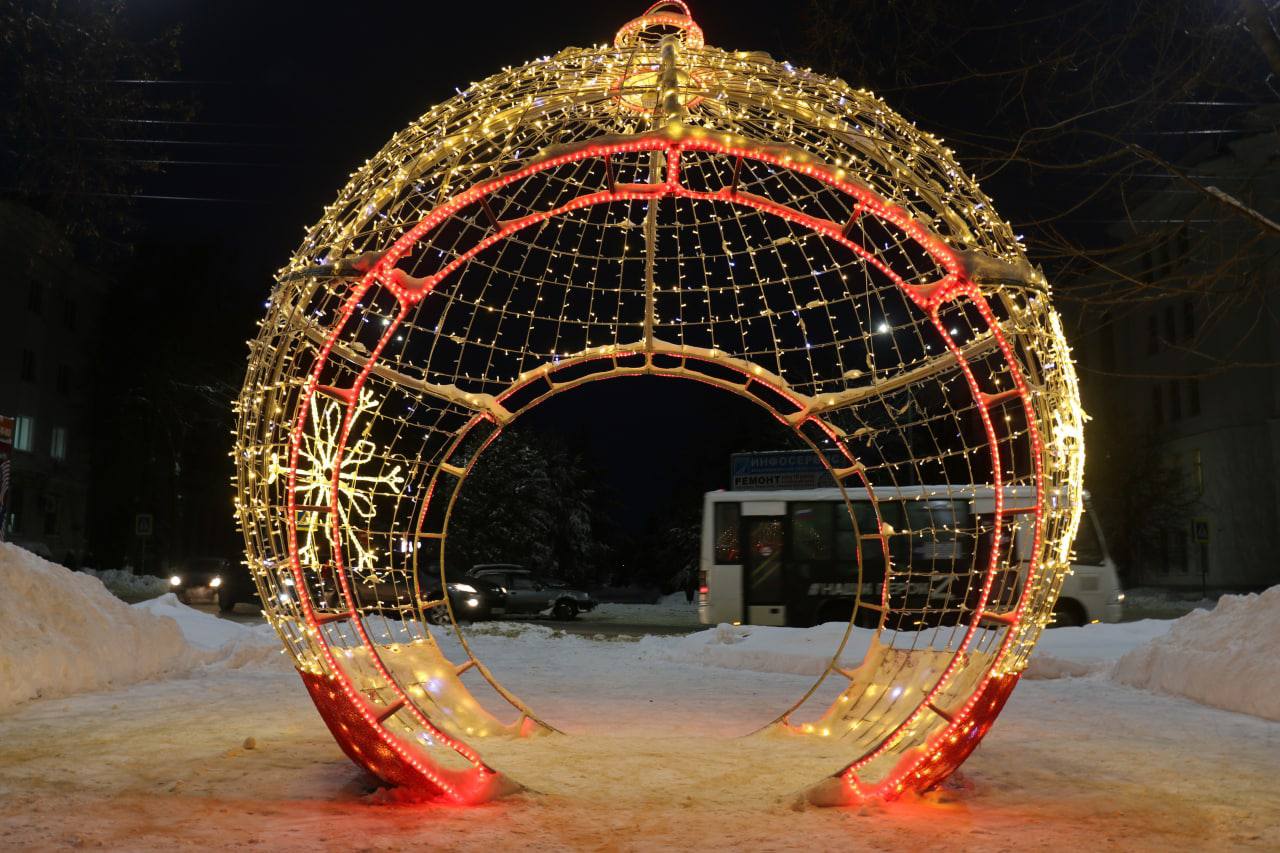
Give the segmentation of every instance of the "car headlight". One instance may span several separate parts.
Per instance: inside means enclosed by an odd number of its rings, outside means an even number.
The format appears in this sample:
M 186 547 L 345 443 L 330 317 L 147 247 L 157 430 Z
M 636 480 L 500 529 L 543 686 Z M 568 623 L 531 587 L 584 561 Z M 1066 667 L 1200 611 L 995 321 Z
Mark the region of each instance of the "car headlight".
M 215 576 L 209 583 L 210 587 L 217 588 L 221 586 L 222 582 L 221 576 Z
M 473 597 L 466 599 L 466 605 L 473 608 L 479 606 L 479 601 L 476 597 Z
M 181 576 L 174 575 L 169 578 L 169 584 L 175 587 L 181 585 L 182 581 Z
M 471 585 L 463 583 L 457 583 L 452 585 L 453 589 L 460 592 L 475 594 L 477 592 L 476 588 Z

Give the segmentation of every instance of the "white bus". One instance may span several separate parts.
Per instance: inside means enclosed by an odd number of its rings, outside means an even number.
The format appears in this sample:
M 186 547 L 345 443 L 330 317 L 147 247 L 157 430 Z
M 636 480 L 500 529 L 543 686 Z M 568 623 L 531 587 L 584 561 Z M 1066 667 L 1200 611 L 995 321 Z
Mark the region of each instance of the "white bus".
M 705 624 L 734 623 L 802 627 L 849 619 L 853 612 L 859 547 L 863 559 L 861 602 L 880 605 L 887 548 L 892 569 L 888 606 L 892 626 L 955 623 L 979 595 L 970 569 L 991 550 L 993 491 L 989 486 L 926 486 L 872 487 L 888 539 L 876 538 L 875 512 L 864 489 L 848 491 L 857 523 L 856 531 L 839 489 L 710 492 L 705 495 L 698 596 L 700 621 Z M 1054 612 L 1056 625 L 1082 625 L 1093 621 L 1114 622 L 1121 618 L 1123 595 L 1113 563 L 1090 513 L 1086 509 L 1074 546 L 1073 573 L 1067 576 Z M 1015 536 L 1009 570 L 996 581 L 991 600 L 1016 600 L 1019 568 L 1025 570 L 1032 546 L 1030 525 L 1007 518 L 1005 535 Z M 1025 505 L 1034 495 L 1029 487 L 1010 487 L 1005 490 L 1006 507 Z M 859 623 L 874 625 L 878 613 L 859 609 Z M 864 612 L 873 621 L 862 623 Z

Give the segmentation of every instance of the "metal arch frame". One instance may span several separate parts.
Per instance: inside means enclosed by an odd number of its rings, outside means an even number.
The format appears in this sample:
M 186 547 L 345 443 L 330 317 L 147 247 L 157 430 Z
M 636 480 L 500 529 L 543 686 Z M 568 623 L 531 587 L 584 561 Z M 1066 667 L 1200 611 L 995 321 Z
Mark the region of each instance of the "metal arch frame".
M 630 376 L 655 375 L 700 382 L 756 403 L 793 431 L 817 453 L 836 483 L 856 533 L 861 534 L 846 488 L 846 482 L 857 477 L 871 502 L 878 526 L 882 522 L 879 506 L 862 466 L 837 438 L 838 431 L 808 414 L 805 406 L 778 376 L 742 360 L 699 348 L 669 345 L 655 339 L 655 349 L 608 347 L 569 356 L 530 371 L 497 398 L 499 402 L 513 398 L 544 381 L 547 388 L 499 421 L 488 411 L 475 416 L 460 430 L 432 474 L 418 518 L 415 539 L 426 538 L 440 542 L 438 569 L 442 585 L 445 581 L 445 551 L 450 517 L 467 476 L 491 443 L 522 414 L 560 394 L 589 383 Z M 555 730 L 506 689 L 472 651 L 459 624 L 448 596 L 439 605 L 446 607 L 454 632 L 472 664 L 498 693 L 525 716 L 548 729 Z M 832 672 L 838 671 L 838 660 L 847 644 L 860 609 L 878 611 L 878 625 L 883 625 L 887 616 L 887 577 L 879 605 L 867 605 L 857 596 L 850 621 L 821 676 L 797 702 L 775 720 L 781 719 L 799 707 Z M 442 474 L 453 479 L 439 530 L 422 530 L 442 482 Z M 465 460 L 465 468 L 451 463 L 473 430 L 492 423 L 492 430 Z M 805 431 L 811 423 L 821 433 L 824 444 L 833 445 L 851 464 L 834 469 L 813 436 Z M 552 375 L 572 372 L 581 365 L 602 361 L 613 362 L 613 367 L 557 383 Z M 798 408 L 788 415 L 751 390 L 752 384 L 762 386 Z M 711 364 L 739 373 L 740 384 L 689 366 L 689 362 Z M 426 605 L 419 584 L 418 547 L 411 549 L 415 583 L 414 601 Z M 863 560 L 860 548 L 856 558 L 856 579 L 860 587 L 863 575 Z M 655 357 L 676 360 L 673 366 L 654 365 Z M 885 561 L 889 559 L 887 538 L 879 536 Z M 623 366 L 619 361 L 640 361 L 639 366 Z
M 1034 555 L 1039 556 L 1042 531 L 1043 475 L 1037 424 L 1028 389 L 1013 352 L 977 286 L 966 274 L 963 262 L 943 242 L 900 209 L 807 155 L 778 146 L 753 144 L 748 140 L 671 124 L 650 133 L 594 140 L 564 149 L 553 149 L 512 173 L 458 193 L 401 236 L 353 288 L 304 385 L 290 441 L 287 497 L 289 566 L 300 589 L 307 589 L 298 556 L 296 495 L 298 460 L 311 398 L 319 392 L 345 403 L 330 494 L 329 536 L 343 601 L 354 602 L 343 559 L 337 509 L 342 455 L 349 436 L 359 393 L 386 345 L 409 311 L 446 277 L 484 249 L 530 225 L 590 205 L 619 201 L 654 201 L 668 196 L 726 202 L 746 206 L 802 225 L 842 245 L 897 284 L 936 327 L 976 401 L 992 454 L 996 525 L 1004 518 L 999 449 L 990 418 L 990 408 L 1016 398 L 1022 403 L 1032 437 L 1036 484 Z M 621 185 L 586 194 L 554 209 L 507 222 L 496 222 L 493 232 L 430 276 L 416 280 L 394 266 L 433 228 L 455 213 L 500 188 L 555 166 L 581 159 L 644 151 L 665 155 L 667 177 L 661 183 Z M 679 183 L 679 153 L 697 151 L 761 161 L 820 180 L 855 199 L 851 219 L 868 214 L 896 227 L 927 251 L 946 273 L 941 280 L 923 285 L 906 283 L 878 258 L 845 237 L 845 225 L 809 215 L 766 198 L 740 193 L 733 186 L 711 193 L 688 190 Z M 320 649 L 348 701 L 396 758 L 418 772 L 425 783 L 459 800 L 472 799 L 474 790 L 487 788 L 494 774 L 467 745 L 442 733 L 420 712 L 381 661 L 353 606 L 350 618 L 363 644 L 374 652 L 370 659 L 396 695 L 395 711 L 405 708 L 430 733 L 472 764 L 460 780 L 422 763 L 381 725 L 390 714 L 386 708 L 372 707 L 354 690 L 323 639 Z M 945 754 L 947 745 L 939 742 L 929 753 L 899 768 L 872 789 L 860 787 L 856 772 L 891 747 L 902 730 L 933 708 L 931 701 L 952 676 L 985 615 L 997 618 L 1012 629 L 1021 619 L 1037 568 L 1034 558 L 1015 611 L 1005 614 L 984 613 L 999 558 L 994 545 L 977 610 L 950 664 L 912 714 L 871 751 L 857 759 L 839 774 L 853 795 L 863 798 L 893 796 L 924 776 L 916 769 L 928 759 Z M 321 387 L 320 373 L 365 292 L 377 282 L 397 298 L 400 307 L 349 388 Z M 937 317 L 940 307 L 960 297 L 976 305 L 1004 356 L 1015 385 L 1013 392 L 989 393 L 980 388 L 962 350 Z M 961 712 L 947 717 L 948 725 L 939 741 L 976 743 L 971 716 L 980 700 L 986 698 L 995 667 L 1015 634 L 1008 629 L 987 675 Z M 322 638 L 312 602 L 300 595 L 307 628 Z M 837 437 L 826 423 L 810 412 L 802 421 Z M 651 365 L 657 342 L 650 334 L 640 345 Z M 501 399 L 493 397 L 487 407 L 501 412 Z

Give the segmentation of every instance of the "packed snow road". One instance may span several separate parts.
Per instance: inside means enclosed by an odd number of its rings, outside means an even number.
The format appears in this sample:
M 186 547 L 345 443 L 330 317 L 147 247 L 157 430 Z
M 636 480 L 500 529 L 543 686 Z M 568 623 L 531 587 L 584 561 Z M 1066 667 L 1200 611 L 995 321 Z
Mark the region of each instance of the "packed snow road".
M 539 739 L 541 753 L 503 756 L 542 775 L 543 790 L 472 808 L 402 801 L 356 769 L 333 742 L 268 632 L 198 613 L 167 598 L 129 608 L 93 598 L 123 640 L 67 643 L 88 666 L 28 673 L 22 683 L 36 693 L 0 704 L 0 847 L 43 849 L 86 846 L 120 849 L 222 848 L 399 850 L 413 847 L 493 851 L 521 847 L 611 850 L 688 849 L 1093 849 L 1148 850 L 1280 848 L 1280 723 L 1265 718 L 1270 691 L 1214 687 L 1213 672 L 1224 669 L 1208 636 L 1231 648 L 1231 632 L 1246 623 L 1270 659 L 1276 656 L 1265 618 L 1280 602 L 1280 589 L 1186 620 L 1052 631 L 991 734 L 949 787 L 924 797 L 849 810 L 806 807 L 794 796 L 823 769 L 744 734 L 769 720 L 809 685 L 831 640 L 832 625 L 811 630 L 721 628 L 687 636 L 598 638 L 570 635 L 550 624 L 486 623 L 471 630 L 471 642 L 507 685 L 571 737 Z M 26 660 L 50 669 L 54 657 L 31 657 L 30 622 L 25 649 L 5 629 L 4 595 L 0 595 L 0 675 Z M 1128 686 L 1116 679 L 1153 683 L 1162 690 L 1207 691 L 1224 705 L 1258 708 L 1250 716 Z M 1271 677 L 1262 655 L 1238 646 L 1230 658 L 1256 679 Z M 130 644 L 153 640 L 175 644 L 168 654 L 138 655 Z M 49 685 L 71 677 L 81 692 L 55 699 Z M 93 681 L 94 669 L 110 668 L 115 689 Z M 66 615 L 59 631 L 90 630 Z
M 573 635 L 612 637 L 618 636 L 683 635 L 702 630 L 706 627 L 693 620 L 678 624 L 664 624 L 659 618 L 652 621 L 642 621 L 644 616 L 627 614 L 633 621 L 598 620 L 582 618 L 566 621 L 547 618 L 529 618 L 523 622 L 551 626 Z M 218 613 L 215 604 L 195 604 L 194 609 L 242 624 L 251 625 L 263 625 L 263 617 L 246 605 L 240 605 L 231 613 Z

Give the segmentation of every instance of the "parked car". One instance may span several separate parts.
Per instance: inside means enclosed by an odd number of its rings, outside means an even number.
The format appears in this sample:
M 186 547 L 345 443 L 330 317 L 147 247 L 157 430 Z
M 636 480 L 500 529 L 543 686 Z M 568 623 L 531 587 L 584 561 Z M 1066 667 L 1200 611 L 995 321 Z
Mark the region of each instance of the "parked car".
M 479 564 L 472 567 L 468 578 L 496 583 L 506 591 L 506 611 L 508 615 L 549 613 L 552 617 L 562 620 L 572 620 L 580 613 L 590 611 L 598 604 L 587 592 L 573 588 L 564 581 L 552 578 L 544 578 L 517 564 Z
M 193 557 L 182 560 L 171 567 L 169 578 L 170 590 L 175 593 L 180 600 L 186 603 L 199 600 L 210 601 L 217 599 L 219 590 L 225 581 L 231 574 L 234 567 L 230 560 L 220 557 Z
M 446 586 L 449 600 L 458 621 L 478 621 L 505 613 L 507 593 L 497 583 L 485 578 L 460 577 L 448 580 Z M 408 615 L 412 610 L 412 587 L 402 575 L 397 579 L 389 578 L 381 581 L 366 579 L 356 581 L 355 595 L 363 609 L 376 608 L 388 616 Z M 431 571 L 420 576 L 421 593 L 425 601 L 443 601 L 439 572 Z M 426 618 L 434 624 L 444 624 L 449 621 L 448 612 L 444 605 L 427 609 Z M 336 607 L 338 602 L 337 585 L 330 579 L 326 584 L 329 607 Z

